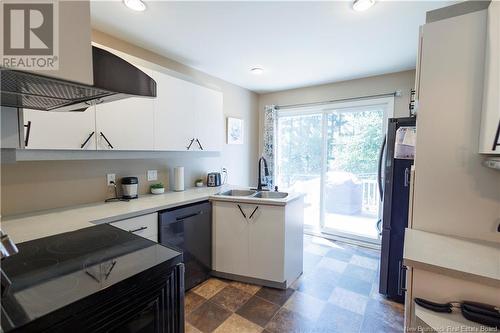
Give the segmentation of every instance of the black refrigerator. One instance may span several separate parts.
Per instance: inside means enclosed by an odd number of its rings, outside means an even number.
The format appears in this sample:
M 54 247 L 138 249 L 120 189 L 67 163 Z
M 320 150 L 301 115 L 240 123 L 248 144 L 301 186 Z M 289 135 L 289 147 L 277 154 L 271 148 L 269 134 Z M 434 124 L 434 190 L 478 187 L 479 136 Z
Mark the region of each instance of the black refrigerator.
M 415 117 L 409 118 L 392 118 L 388 120 L 387 135 L 380 153 L 379 170 L 379 186 L 383 208 L 381 221 L 381 253 L 380 272 L 379 293 L 398 302 L 404 303 L 405 268 L 403 262 L 404 233 L 408 223 L 411 166 L 413 165 L 415 129 L 416 123 Z M 404 133 L 413 134 L 411 139 L 403 140 Z

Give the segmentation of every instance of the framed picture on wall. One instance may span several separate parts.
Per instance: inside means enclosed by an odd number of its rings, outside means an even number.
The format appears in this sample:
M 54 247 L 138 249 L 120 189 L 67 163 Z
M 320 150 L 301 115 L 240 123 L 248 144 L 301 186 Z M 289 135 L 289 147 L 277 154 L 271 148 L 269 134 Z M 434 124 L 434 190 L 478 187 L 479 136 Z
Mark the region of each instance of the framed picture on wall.
M 228 117 L 227 120 L 227 144 L 243 144 L 243 119 L 237 118 Z

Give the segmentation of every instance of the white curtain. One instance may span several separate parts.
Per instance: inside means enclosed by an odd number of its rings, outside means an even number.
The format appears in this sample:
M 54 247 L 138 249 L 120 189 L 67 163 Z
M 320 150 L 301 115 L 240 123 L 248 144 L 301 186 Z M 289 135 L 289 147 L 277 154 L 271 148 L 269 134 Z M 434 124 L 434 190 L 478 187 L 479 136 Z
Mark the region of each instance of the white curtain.
M 267 161 L 269 171 L 270 175 L 266 181 L 270 190 L 273 188 L 275 183 L 276 148 L 276 141 L 277 137 L 276 133 L 277 129 L 277 110 L 275 105 L 265 105 L 264 116 L 263 143 L 264 144 L 263 151 L 263 156 Z

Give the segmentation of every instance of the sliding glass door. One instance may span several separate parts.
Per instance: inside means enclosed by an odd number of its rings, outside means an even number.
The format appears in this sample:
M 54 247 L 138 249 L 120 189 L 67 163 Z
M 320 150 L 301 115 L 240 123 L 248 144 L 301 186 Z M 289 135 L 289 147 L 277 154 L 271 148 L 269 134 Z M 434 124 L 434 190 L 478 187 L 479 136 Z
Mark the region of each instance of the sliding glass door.
M 379 152 L 385 132 L 386 118 L 392 116 L 393 98 L 380 98 L 378 99 L 328 104 L 320 107 L 282 110 L 278 112 L 277 150 L 277 183 L 282 189 L 305 193 L 305 223 L 306 229 L 369 242 L 379 242 L 377 223 L 380 217 L 381 204 L 377 184 L 377 172 Z
M 325 115 L 327 123 L 326 141 L 327 139 L 326 170 L 323 192 L 324 197 L 323 214 L 323 226 L 324 231 L 341 235 L 374 240 L 378 239 L 377 222 L 379 217 L 380 199 L 377 184 L 377 171 L 379 150 L 383 140 L 384 110 L 378 107 L 357 107 L 353 108 L 335 110 Z
M 303 111 L 300 113 L 289 112 L 284 116 L 278 116 L 277 147 L 277 186 L 288 191 L 305 193 L 305 218 L 304 222 L 306 226 L 312 228 L 319 227 L 321 209 L 320 208 L 322 161 L 322 147 L 323 135 L 322 131 L 323 113 L 308 113 Z

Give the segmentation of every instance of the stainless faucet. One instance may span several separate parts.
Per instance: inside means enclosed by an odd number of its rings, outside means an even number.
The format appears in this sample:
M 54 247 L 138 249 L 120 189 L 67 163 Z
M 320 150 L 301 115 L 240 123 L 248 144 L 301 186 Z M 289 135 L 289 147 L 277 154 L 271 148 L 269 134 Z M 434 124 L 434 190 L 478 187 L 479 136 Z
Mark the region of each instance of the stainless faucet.
M 269 185 L 267 183 L 267 178 L 270 174 L 269 173 L 267 162 L 265 158 L 261 156 L 258 162 L 258 177 L 257 190 L 261 191 L 263 189 L 263 185 L 265 186 Z M 266 178 L 266 182 L 264 183 L 262 183 L 262 162 L 264 162 L 264 175 Z

